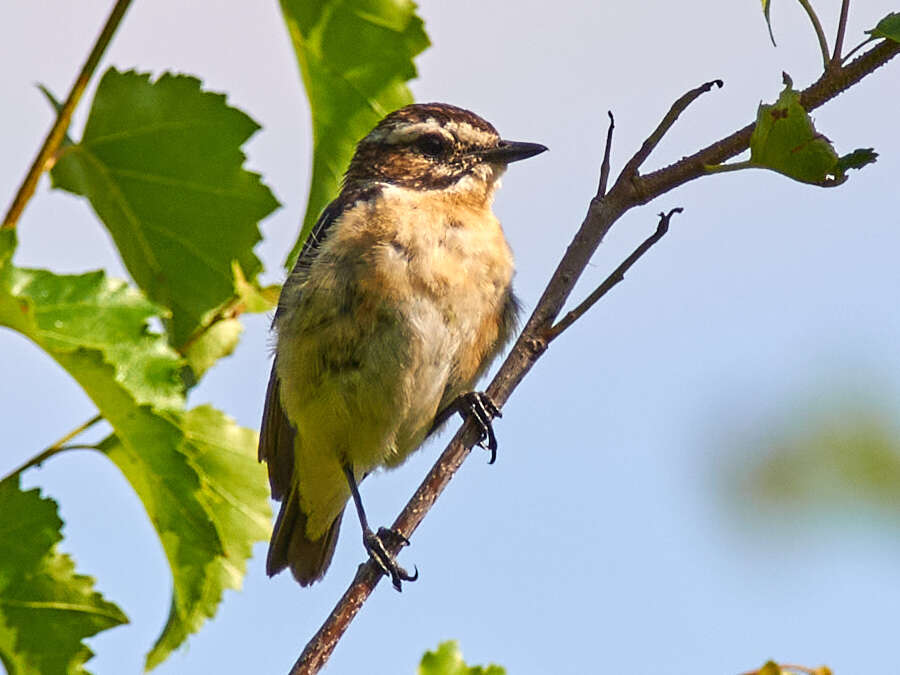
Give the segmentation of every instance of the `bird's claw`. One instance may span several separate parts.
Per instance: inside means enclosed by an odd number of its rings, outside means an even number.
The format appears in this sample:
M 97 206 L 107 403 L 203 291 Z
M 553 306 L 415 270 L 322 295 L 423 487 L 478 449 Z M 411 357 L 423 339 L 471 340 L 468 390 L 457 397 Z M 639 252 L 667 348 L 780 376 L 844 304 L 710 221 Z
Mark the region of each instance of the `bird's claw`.
M 400 547 L 409 545 L 409 540 L 402 534 L 389 528 L 381 527 L 376 534 L 369 530 L 364 533 L 363 541 L 365 548 L 376 565 L 384 574 L 390 576 L 394 587 L 398 592 L 402 590 L 401 581 L 414 581 L 418 579 L 418 572 L 416 567 L 413 574 L 408 573 L 404 568 L 400 566 L 393 555 L 388 551 L 388 547 Z
M 489 464 L 496 462 L 498 443 L 491 424 L 494 417 L 502 417 L 502 413 L 490 397 L 484 392 L 473 391 L 463 395 L 463 399 L 469 413 L 475 421 L 479 428 L 480 434 L 477 444 L 484 449 L 489 450 L 491 454 Z

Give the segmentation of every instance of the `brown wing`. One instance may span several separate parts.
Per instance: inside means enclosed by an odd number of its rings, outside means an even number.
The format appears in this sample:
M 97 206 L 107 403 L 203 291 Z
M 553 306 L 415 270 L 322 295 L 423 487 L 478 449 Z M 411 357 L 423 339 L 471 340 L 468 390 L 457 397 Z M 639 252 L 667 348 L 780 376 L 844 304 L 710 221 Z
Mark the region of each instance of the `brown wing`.
M 281 404 L 279 380 L 274 363 L 267 390 L 259 445 L 258 460 L 267 462 L 272 497 L 282 503 L 274 528 L 267 558 L 266 574 L 272 576 L 289 566 L 299 584 L 306 586 L 322 577 L 330 564 L 338 537 L 342 513 L 335 520 L 327 532 L 319 540 L 310 540 L 306 535 L 307 519 L 300 506 L 299 494 L 294 487 L 294 445 L 297 433 L 287 417 Z
M 289 493 L 294 469 L 294 444 L 296 431 L 288 419 L 281 404 L 280 387 L 275 364 L 273 365 L 268 385 L 259 442 L 258 459 L 267 463 L 270 483 L 273 498 L 280 501 Z

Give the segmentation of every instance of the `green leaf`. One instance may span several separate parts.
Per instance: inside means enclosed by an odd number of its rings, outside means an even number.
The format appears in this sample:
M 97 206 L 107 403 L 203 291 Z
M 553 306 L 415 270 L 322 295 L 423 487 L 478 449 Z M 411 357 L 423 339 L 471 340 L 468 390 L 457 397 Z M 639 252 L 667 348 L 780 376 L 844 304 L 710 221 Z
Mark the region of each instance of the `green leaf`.
M 874 29 L 867 31 L 873 38 L 882 38 L 889 39 L 896 42 L 900 42 L 900 13 L 890 13 L 879 22 Z
M 768 29 L 769 33 L 773 46 L 777 46 L 775 42 L 772 28 L 770 16 L 771 4 L 771 0 L 762 0 L 762 8 L 764 16 Z
M 216 320 L 184 347 L 186 360 L 191 369 L 193 378 L 192 384 L 196 383 L 204 373 L 220 359 L 231 354 L 237 346 L 243 327 L 240 321 L 235 318 Z
M 271 516 L 265 470 L 256 460 L 257 436 L 255 431 L 240 427 L 219 411 L 203 405 L 180 416 L 156 414 L 144 408 L 133 411 L 126 423 L 117 426 L 115 435 L 104 440 L 99 447 L 120 469 L 141 499 L 160 538 L 173 575 L 173 596 L 167 624 L 147 658 L 148 670 L 160 663 L 208 618 L 214 616 L 225 588 L 240 588 L 253 543 L 269 537 Z
M 258 437 L 255 431 L 238 426 L 233 420 L 211 407 L 201 406 L 186 413 L 181 422 L 184 439 L 181 449 L 199 475 L 200 491 L 178 496 L 179 500 L 195 498 L 211 519 L 220 545 L 220 550 L 203 547 L 193 550 L 188 558 L 172 565 L 175 587 L 168 621 L 162 634 L 147 657 L 147 668 L 153 668 L 161 662 L 209 617 L 213 616 L 226 588 L 240 589 L 254 542 L 268 539 L 271 532 L 271 513 L 268 500 L 269 493 L 265 470 L 256 458 Z M 166 501 L 165 509 L 177 529 L 174 533 L 177 540 L 183 542 L 191 537 L 190 524 L 181 521 L 176 506 L 184 501 L 174 502 Z M 160 534 L 168 556 L 167 538 Z M 184 550 L 180 543 L 177 553 Z
M 109 387 L 122 387 L 138 404 L 148 404 L 161 409 L 181 409 L 184 404 L 183 384 L 180 376 L 181 360 L 161 335 L 149 331 L 147 320 L 164 314 L 164 310 L 154 305 L 123 281 L 110 279 L 101 271 L 77 275 L 56 275 L 47 271 L 17 268 L 9 262 L 15 247 L 15 231 L 9 228 L 0 235 L 0 324 L 15 329 L 29 338 L 67 369 L 72 376 L 84 386 L 78 363 L 85 353 L 95 352 L 103 362 L 111 366 Z
M 81 640 L 129 621 L 121 610 L 93 590 L 93 578 L 75 574 L 72 559 L 56 550 L 56 545 L 61 539 L 60 529 L 62 525 L 55 502 L 40 496 L 38 490 L 21 491 L 17 477 L 0 481 L 0 550 L 4 551 L 0 559 L 0 659 L 10 675 L 37 675 L 53 673 L 86 674 L 83 666 L 93 653 Z
M 809 420 L 798 430 L 778 429 L 775 424 L 768 454 L 755 449 L 753 463 L 740 469 L 743 492 L 752 495 L 754 503 L 767 502 L 779 510 L 838 506 L 845 512 L 854 505 L 885 509 L 886 513 L 896 516 L 897 496 L 900 492 L 900 442 L 890 421 L 868 413 L 837 409 L 817 420 Z
M 490 665 L 486 667 L 476 666 L 471 667 L 466 665 L 459 648 L 458 641 L 447 641 L 440 644 L 435 652 L 426 652 L 421 661 L 417 671 L 417 675 L 505 675 L 505 669 L 496 665 Z
M 313 166 L 309 198 L 301 232 L 286 262 L 286 268 L 291 269 L 305 240 L 322 210 L 338 193 L 341 181 L 356 145 L 386 114 L 413 101 L 412 95 L 404 83 L 417 75 L 412 59 L 429 45 L 423 22 L 415 13 L 416 5 L 410 0 L 281 0 L 282 10 L 296 54 L 312 113 L 313 135 Z
M 64 149 L 52 171 L 53 186 L 87 197 L 112 236 L 129 273 L 150 299 L 171 309 L 171 343 L 178 347 L 213 318 L 217 309 L 233 298 L 232 260 L 238 261 L 246 277 L 254 281 L 262 267 L 252 250 L 261 237 L 256 223 L 277 208 L 277 201 L 258 176 L 243 169 L 242 144 L 260 127 L 244 113 L 227 105 L 224 95 L 203 91 L 197 78 L 166 73 L 153 82 L 147 74 L 110 69 L 101 78 L 81 141 Z
M 858 150 L 840 159 L 830 141 L 816 130 L 812 120 L 800 103 L 800 93 L 791 87 L 789 80 L 786 76 L 786 85 L 775 105 L 761 104 L 758 111 L 757 122 L 750 141 L 751 158 L 749 165 L 773 170 L 799 181 L 824 187 L 833 187 L 846 181 L 847 177 L 845 172 L 846 168 L 859 168 L 874 160 L 875 154 L 870 150 Z
M 272 285 L 261 287 L 255 282 L 249 282 L 244 276 L 240 266 L 233 262 L 233 269 L 235 285 L 235 294 L 241 306 L 241 310 L 252 313 L 261 313 L 268 312 L 276 308 L 281 289 L 281 285 Z
M 148 666 L 156 665 L 215 612 L 224 588 L 238 588 L 252 543 L 268 537 L 270 516 L 265 468 L 256 461 L 257 435 L 209 407 L 183 413 L 182 363 L 162 337 L 147 331 L 146 320 L 159 310 L 122 282 L 107 280 L 102 273 L 66 276 L 16 268 L 9 262 L 15 245 L 14 231 L 0 231 L 0 322 L 21 332 L 42 347 L 78 381 L 115 433 L 97 446 L 117 465 L 136 491 L 158 533 L 173 573 L 174 585 L 171 615 L 166 627 L 148 658 Z
M 837 170 L 843 173 L 849 169 L 854 169 L 858 170 L 869 164 L 874 163 L 877 159 L 878 155 L 873 148 L 856 149 L 852 152 L 839 158 L 837 166 Z

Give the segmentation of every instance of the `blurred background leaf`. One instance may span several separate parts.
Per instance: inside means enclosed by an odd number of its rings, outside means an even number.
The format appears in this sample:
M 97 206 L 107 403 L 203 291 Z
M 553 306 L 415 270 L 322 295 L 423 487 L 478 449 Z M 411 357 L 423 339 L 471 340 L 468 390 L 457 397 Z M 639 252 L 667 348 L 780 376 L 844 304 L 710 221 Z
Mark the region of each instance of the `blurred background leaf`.
M 490 665 L 485 667 L 477 666 L 468 666 L 463 659 L 458 642 L 454 641 L 447 641 L 440 644 L 435 651 L 429 651 L 424 654 L 417 671 L 417 675 L 505 675 L 506 669 L 496 665 Z

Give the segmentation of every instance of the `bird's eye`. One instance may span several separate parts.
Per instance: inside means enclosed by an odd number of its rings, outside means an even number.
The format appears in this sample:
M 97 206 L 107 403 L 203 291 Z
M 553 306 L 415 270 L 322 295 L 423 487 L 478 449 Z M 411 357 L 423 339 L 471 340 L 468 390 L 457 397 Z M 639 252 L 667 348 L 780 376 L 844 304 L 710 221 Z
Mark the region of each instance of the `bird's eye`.
M 432 134 L 421 136 L 415 143 L 416 149 L 425 155 L 434 157 L 443 154 L 447 147 L 446 141 L 440 136 Z

